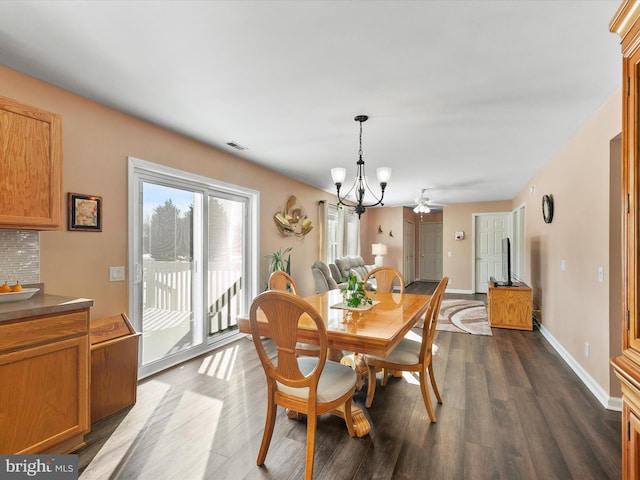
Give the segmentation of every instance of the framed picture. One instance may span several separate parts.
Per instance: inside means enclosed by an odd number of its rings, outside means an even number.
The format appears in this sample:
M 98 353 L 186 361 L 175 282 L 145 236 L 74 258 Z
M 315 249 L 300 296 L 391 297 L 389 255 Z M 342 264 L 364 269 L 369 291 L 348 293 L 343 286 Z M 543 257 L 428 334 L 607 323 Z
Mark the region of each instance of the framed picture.
M 98 196 L 80 194 L 76 193 L 68 193 L 68 230 L 93 231 L 102 231 L 102 197 Z

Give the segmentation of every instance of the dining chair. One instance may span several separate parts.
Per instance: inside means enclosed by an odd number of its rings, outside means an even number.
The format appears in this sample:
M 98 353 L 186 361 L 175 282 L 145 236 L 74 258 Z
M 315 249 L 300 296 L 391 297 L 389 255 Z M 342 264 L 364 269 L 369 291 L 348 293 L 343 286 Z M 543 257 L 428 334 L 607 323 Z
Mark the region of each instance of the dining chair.
M 343 407 L 343 414 L 350 437 L 354 437 L 355 433 L 351 409 L 353 395 L 355 390 L 356 375 L 352 368 L 327 360 L 327 337 L 326 328 L 320 314 L 303 298 L 278 291 L 268 291 L 260 294 L 253 300 L 250 310 L 249 320 L 253 341 L 266 375 L 267 385 L 267 412 L 264 432 L 257 460 L 259 466 L 264 465 L 275 425 L 277 405 L 307 415 L 307 430 L 305 479 L 312 479 L 317 416 Z M 295 352 L 298 323 L 303 314 L 307 323 L 310 319 L 317 329 L 320 346 L 318 357 L 298 357 Z M 258 329 L 258 310 L 266 321 L 277 352 L 275 357 L 267 353 Z
M 388 266 L 381 266 L 375 268 L 368 272 L 364 279 L 364 286 L 369 285 L 370 279 L 375 278 L 376 292 L 393 292 L 394 284 L 398 284 L 399 289 L 395 292 L 404 293 L 404 288 L 405 288 L 403 275 L 395 268 Z
M 442 399 L 435 380 L 432 361 L 432 350 L 436 329 L 437 320 L 443 296 L 449 279 L 445 276 L 439 283 L 429 302 L 424 319 L 424 324 L 420 341 L 405 337 L 387 357 L 381 357 L 366 355 L 364 359 L 368 369 L 369 380 L 367 392 L 366 407 L 371 407 L 376 387 L 376 371 L 382 369 L 381 387 L 386 385 L 388 370 L 399 371 L 419 372 L 420 387 L 424 403 L 431 422 L 437 422 L 432 404 L 427 382 L 427 372 L 438 403 L 442 404 Z
M 276 290 L 288 292 L 298 296 L 298 289 L 293 279 L 290 275 L 283 271 L 275 271 L 269 276 L 268 287 L 269 290 Z
M 292 294 L 298 295 L 298 289 L 292 277 L 285 272 L 281 271 L 275 271 L 270 275 L 268 285 L 270 290 L 274 290 L 292 293 Z M 296 354 L 304 356 L 313 356 L 317 357 L 319 353 L 319 346 L 315 344 L 310 344 L 299 342 L 296 345 Z

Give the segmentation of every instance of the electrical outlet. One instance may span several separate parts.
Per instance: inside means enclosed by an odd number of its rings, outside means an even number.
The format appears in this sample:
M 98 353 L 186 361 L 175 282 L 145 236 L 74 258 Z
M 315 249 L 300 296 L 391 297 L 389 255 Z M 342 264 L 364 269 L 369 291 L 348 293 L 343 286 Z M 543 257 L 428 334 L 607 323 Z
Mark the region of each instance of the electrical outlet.
M 565 260 L 561 260 L 560 265 L 561 271 L 566 271 L 566 262 Z
M 588 358 L 589 358 L 590 354 L 590 347 L 589 343 L 585 343 L 585 357 Z
M 602 267 L 598 267 L 598 280 L 600 283 L 604 282 L 604 268 Z
M 123 266 L 119 266 L 115 267 L 110 267 L 109 274 L 109 281 L 113 282 L 116 281 L 124 281 L 125 279 L 125 267 Z

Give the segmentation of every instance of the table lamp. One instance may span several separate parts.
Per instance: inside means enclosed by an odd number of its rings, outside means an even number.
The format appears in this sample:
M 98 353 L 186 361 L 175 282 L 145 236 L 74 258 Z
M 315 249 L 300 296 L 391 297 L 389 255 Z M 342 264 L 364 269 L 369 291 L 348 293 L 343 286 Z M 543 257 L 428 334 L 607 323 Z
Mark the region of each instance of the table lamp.
M 387 254 L 387 247 L 385 244 L 377 243 L 376 244 L 372 244 L 372 254 L 375 255 L 375 265 L 376 267 L 384 265 L 383 264 L 383 256 Z

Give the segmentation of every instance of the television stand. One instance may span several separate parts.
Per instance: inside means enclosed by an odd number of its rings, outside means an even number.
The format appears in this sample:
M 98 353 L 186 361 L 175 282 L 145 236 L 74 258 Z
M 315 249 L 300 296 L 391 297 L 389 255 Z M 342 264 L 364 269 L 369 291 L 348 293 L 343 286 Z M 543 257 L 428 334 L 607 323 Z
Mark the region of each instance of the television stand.
M 488 286 L 487 301 L 487 309 L 489 322 L 491 327 L 525 330 L 533 331 L 532 310 L 532 289 L 522 282 L 514 284 L 510 286 L 496 286 L 496 282 L 489 282 Z

